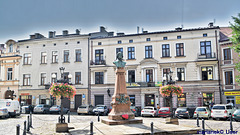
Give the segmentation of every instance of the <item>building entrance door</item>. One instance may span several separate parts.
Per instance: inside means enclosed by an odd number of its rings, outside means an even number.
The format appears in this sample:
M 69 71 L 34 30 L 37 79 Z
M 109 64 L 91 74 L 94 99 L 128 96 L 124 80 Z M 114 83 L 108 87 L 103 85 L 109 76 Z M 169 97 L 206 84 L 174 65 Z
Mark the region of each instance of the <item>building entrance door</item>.
M 78 107 L 82 105 L 82 95 L 75 95 L 75 109 L 76 111 Z

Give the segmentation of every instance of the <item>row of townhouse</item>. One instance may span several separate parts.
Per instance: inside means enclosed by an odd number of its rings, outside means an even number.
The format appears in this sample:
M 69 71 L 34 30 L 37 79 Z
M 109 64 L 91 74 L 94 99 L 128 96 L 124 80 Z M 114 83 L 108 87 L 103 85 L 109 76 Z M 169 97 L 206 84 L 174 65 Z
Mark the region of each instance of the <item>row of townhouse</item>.
M 59 67 L 65 67 L 64 75 L 64 79 L 69 79 L 77 90 L 77 94 L 71 99 L 64 98 L 64 106 L 76 110 L 79 105 L 84 104 L 104 104 L 110 107 L 111 97 L 114 93 L 115 71 L 114 61 L 118 52 L 122 52 L 126 63 L 126 77 L 127 89 L 132 105 L 139 107 L 150 106 L 165 106 L 168 104 L 159 92 L 159 86 L 161 86 L 164 77 L 171 71 L 173 72 L 173 79 L 177 77 L 176 84 L 184 87 L 184 93 L 180 96 L 173 96 L 173 107 L 186 107 L 209 106 L 210 102 L 217 103 L 222 103 L 233 102 L 237 107 L 240 93 L 235 93 L 239 88 L 233 79 L 238 73 L 234 68 L 236 60 L 233 59 L 238 57 L 229 46 L 230 42 L 226 33 L 222 32 L 226 29 L 211 25 L 205 28 L 185 29 L 178 28 L 170 31 L 151 32 L 144 31 L 141 33 L 124 35 L 124 33 L 118 33 L 115 37 L 113 32 L 107 32 L 104 27 L 100 27 L 100 32 L 98 32 L 82 35 L 77 29 L 75 34 L 68 34 L 68 31 L 63 31 L 62 35 L 55 35 L 55 32 L 50 31 L 48 38 L 38 33 L 30 35 L 30 39 L 17 41 L 9 40 L 4 44 L 1 45 L 1 55 L 0 60 L 1 64 L 0 85 L 1 98 L 14 98 L 24 104 L 60 104 L 60 100 L 55 98 L 50 95 L 48 89 L 51 83 L 57 80 L 51 76 L 54 74 L 60 79 L 60 74 Z M 72 79 L 68 78 L 71 73 Z M 14 97 L 10 94 L 14 92 Z M 231 56 L 229 61 L 229 54 Z

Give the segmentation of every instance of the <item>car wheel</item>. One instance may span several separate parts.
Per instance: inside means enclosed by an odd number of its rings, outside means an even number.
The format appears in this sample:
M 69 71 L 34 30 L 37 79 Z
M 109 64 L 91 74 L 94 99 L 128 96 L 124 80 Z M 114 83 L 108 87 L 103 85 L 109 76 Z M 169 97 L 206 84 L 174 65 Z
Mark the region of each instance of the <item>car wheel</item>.
M 78 113 L 78 115 L 81 115 L 81 113 Z
M 46 114 L 46 111 L 44 109 L 43 114 Z

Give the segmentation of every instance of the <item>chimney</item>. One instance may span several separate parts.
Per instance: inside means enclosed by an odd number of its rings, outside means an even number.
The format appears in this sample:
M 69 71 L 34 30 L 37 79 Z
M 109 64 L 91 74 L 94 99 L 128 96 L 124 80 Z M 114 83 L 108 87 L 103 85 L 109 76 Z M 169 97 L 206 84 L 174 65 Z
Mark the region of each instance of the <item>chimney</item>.
M 76 34 L 79 35 L 80 35 L 80 33 L 79 29 L 76 29 Z
M 211 28 L 214 26 L 213 23 L 214 22 L 211 22 L 207 25 Z
M 100 27 L 100 32 L 106 32 L 105 27 L 101 26 Z
M 55 31 L 53 32 L 54 31 L 49 31 L 49 38 L 51 38 L 55 37 Z
M 124 36 L 126 34 L 122 33 L 117 33 L 117 36 Z
M 68 34 L 68 30 L 63 30 L 63 36 L 67 36 Z
M 175 28 L 176 31 L 181 31 L 183 29 L 180 27 Z
M 139 34 L 139 26 L 137 26 L 137 34 Z

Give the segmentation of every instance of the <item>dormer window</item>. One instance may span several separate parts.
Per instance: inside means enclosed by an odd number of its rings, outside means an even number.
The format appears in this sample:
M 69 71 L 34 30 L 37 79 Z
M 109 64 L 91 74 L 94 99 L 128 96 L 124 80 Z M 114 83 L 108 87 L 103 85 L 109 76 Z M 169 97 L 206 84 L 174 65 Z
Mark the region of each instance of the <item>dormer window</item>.
M 13 52 L 13 45 L 11 43 L 9 46 L 9 53 Z

